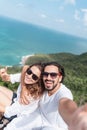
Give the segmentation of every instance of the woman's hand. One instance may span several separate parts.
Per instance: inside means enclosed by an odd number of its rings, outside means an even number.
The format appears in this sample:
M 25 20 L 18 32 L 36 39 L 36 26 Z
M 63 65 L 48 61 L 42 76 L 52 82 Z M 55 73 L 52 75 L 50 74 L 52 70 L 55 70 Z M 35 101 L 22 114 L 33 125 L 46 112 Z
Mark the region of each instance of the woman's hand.
M 3 81 L 10 81 L 10 76 L 7 72 L 7 67 L 5 68 L 0 69 L 0 77 L 1 77 Z
M 29 98 L 29 92 L 27 88 L 25 87 L 27 86 L 23 86 L 20 94 L 20 103 L 23 104 L 28 105 L 30 103 Z

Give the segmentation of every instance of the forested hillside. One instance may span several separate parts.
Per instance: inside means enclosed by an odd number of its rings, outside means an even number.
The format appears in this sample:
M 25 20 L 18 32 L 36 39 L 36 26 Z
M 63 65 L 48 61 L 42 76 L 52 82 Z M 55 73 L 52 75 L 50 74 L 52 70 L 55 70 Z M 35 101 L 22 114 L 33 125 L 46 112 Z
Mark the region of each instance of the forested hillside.
M 56 61 L 60 63 L 65 69 L 65 74 L 66 74 L 64 82 L 65 85 L 70 88 L 74 96 L 74 100 L 80 105 L 85 103 L 83 102 L 87 102 L 87 52 L 80 55 L 77 55 L 69 53 L 63 53 L 47 54 L 35 54 L 35 55 L 28 58 L 25 64 L 31 64 L 37 62 L 43 62 L 41 63 L 52 61 Z M 10 68 L 8 68 L 8 73 L 13 73 L 20 72 L 21 70 L 21 66 L 14 66 Z M 6 83 L 1 80 L 0 84 L 8 87 L 11 89 L 12 89 L 12 84 L 10 83 Z M 14 87 L 14 91 L 17 87 L 18 83 L 17 83 L 13 85 Z

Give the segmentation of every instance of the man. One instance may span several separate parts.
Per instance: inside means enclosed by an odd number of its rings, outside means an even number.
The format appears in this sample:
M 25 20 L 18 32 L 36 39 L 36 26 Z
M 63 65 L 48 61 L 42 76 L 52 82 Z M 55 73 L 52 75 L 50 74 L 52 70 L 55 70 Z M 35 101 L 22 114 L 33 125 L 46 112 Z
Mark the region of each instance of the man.
M 64 70 L 62 66 L 57 63 L 53 62 L 51 62 L 46 64 L 45 64 L 43 72 L 43 82 L 47 91 L 46 95 L 45 93 L 44 93 L 40 109 L 41 109 L 42 117 L 43 120 L 48 122 L 49 126 L 51 125 L 51 127 L 48 127 L 42 130 L 52 130 L 53 125 L 56 126 L 58 125 L 61 128 L 67 129 L 64 125 L 63 119 L 67 124 L 69 130 L 87 130 L 87 105 L 82 106 L 78 108 L 76 103 L 73 101 L 72 100 L 72 95 L 70 91 L 62 84 L 64 77 Z M 61 116 L 62 120 L 60 118 Z M 55 127 L 54 128 L 55 130 Z
M 70 124 L 73 112 L 77 109 L 77 107 L 76 103 L 72 101 L 73 97 L 71 91 L 62 83 L 65 75 L 64 70 L 64 68 L 59 64 L 55 62 L 49 62 L 51 63 L 46 63 L 44 66 L 43 72 L 42 73 L 44 86 L 45 86 L 46 91 L 43 96 L 40 102 L 40 109 L 43 122 L 43 126 L 47 126 L 46 125 L 50 127 L 51 129 L 51 126 L 57 129 L 57 128 L 61 128 L 65 130 L 68 129 L 66 123 L 69 125 Z
M 87 105 L 83 106 L 79 108 L 78 108 L 76 103 L 71 99 L 73 99 L 71 91 L 62 83 L 64 78 L 64 69 L 62 66 L 55 62 L 51 62 L 45 64 L 43 69 L 42 76 L 43 81 L 42 82 L 45 87 L 46 91 L 44 92 L 43 96 L 40 101 L 39 106 L 40 114 L 42 121 L 42 125 L 41 123 L 39 129 L 37 127 L 37 130 L 42 129 L 43 130 L 79 130 L 87 130 Z M 33 130 L 36 129 L 34 124 L 34 128 L 30 129 L 29 128 L 30 124 L 31 125 L 30 119 L 30 115 L 29 117 L 25 118 L 24 119 L 19 122 L 17 122 L 15 123 L 14 121 L 12 122 L 16 124 L 16 128 L 13 129 L 16 130 Z M 26 126 L 24 126 L 24 123 L 21 127 L 20 122 L 21 122 L 22 125 L 23 121 L 26 122 L 27 120 L 29 121 L 26 124 Z M 37 120 L 35 120 L 37 116 L 34 116 L 35 113 L 32 113 L 32 116 L 35 117 L 32 121 L 35 121 L 36 124 Z M 9 130 L 11 129 L 7 129 L 5 130 Z M 20 128 L 19 127 L 20 124 Z

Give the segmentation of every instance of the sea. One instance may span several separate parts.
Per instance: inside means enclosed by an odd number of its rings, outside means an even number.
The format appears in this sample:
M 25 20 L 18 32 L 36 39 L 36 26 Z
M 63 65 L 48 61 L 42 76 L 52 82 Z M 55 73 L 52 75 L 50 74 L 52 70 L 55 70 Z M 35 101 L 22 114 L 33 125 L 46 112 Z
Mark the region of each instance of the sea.
M 3 17 L 0 17 L 0 66 L 9 66 L 18 65 L 22 64 L 21 59 L 26 56 L 30 56 L 36 54 L 49 54 L 65 52 L 69 53 L 78 54 L 76 55 L 87 52 L 87 39 L 70 35 L 62 32 L 60 32 L 46 28 L 39 26 L 34 25 L 29 23 L 26 23 L 12 19 Z

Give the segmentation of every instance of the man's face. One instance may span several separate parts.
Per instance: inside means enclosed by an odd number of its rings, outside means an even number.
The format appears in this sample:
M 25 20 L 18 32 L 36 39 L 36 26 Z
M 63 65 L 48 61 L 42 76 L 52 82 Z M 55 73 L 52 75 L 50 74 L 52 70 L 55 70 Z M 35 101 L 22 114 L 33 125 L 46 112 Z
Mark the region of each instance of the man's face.
M 43 80 L 46 90 L 50 91 L 55 89 L 55 88 L 59 87 L 59 85 L 61 81 L 62 76 L 61 76 L 59 72 L 58 67 L 57 67 L 53 65 L 48 65 L 50 66 L 46 66 L 44 70 L 43 76 Z

